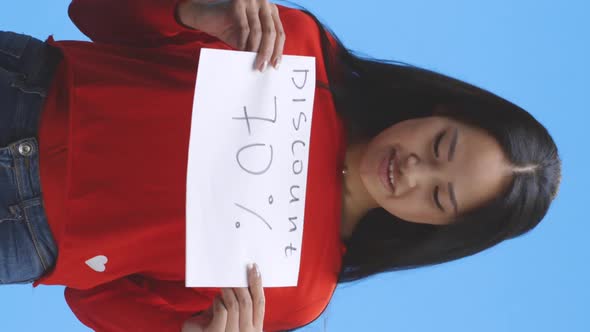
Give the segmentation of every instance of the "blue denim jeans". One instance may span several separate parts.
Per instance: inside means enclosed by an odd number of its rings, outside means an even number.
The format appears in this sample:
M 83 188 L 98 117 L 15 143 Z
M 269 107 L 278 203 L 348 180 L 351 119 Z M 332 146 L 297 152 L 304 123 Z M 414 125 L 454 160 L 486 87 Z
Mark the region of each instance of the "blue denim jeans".
M 24 35 L 0 31 L 0 284 L 29 283 L 36 280 L 54 265 L 57 255 L 57 247 L 49 227 L 43 205 L 39 168 L 39 153 L 37 136 L 40 117 L 47 91 L 56 68 L 61 58 L 58 50 L 37 39 Z

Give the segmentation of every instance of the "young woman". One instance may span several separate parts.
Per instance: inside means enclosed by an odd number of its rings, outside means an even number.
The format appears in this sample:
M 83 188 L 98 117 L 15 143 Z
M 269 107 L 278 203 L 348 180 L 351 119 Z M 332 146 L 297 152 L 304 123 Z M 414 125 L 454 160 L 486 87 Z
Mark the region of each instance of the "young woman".
M 544 216 L 559 187 L 560 163 L 556 146 L 544 127 L 525 111 L 498 96 L 446 76 L 399 63 L 362 59 L 351 53 L 309 13 L 260 1 L 231 0 L 217 6 L 203 6 L 199 1 L 145 0 L 74 0 L 69 8 L 72 21 L 95 42 L 56 42 L 50 38 L 46 44 L 23 35 L 0 33 L 1 95 L 5 102 L 2 159 L 2 222 L 0 226 L 0 282 L 66 285 L 66 301 L 81 321 L 97 331 L 271 331 L 299 328 L 318 317 L 327 305 L 338 282 L 347 282 L 382 272 L 440 263 L 470 255 L 531 230 Z M 281 54 L 316 56 L 317 84 L 309 151 L 308 184 L 298 287 L 261 289 L 260 274 L 249 270 L 250 289 L 192 289 L 184 287 L 186 166 L 195 76 L 200 51 L 202 47 L 258 51 L 255 68 L 272 70 Z

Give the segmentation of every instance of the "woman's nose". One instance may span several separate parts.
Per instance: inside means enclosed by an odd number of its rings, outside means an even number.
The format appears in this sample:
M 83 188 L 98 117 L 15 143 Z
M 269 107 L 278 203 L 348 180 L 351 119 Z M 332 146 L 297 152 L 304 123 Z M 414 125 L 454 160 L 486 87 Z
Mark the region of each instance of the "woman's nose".
M 436 171 L 433 166 L 429 163 L 422 160 L 415 154 L 410 154 L 402 163 L 400 170 L 408 188 L 409 189 L 415 188 L 422 183 L 431 181 L 436 175 Z

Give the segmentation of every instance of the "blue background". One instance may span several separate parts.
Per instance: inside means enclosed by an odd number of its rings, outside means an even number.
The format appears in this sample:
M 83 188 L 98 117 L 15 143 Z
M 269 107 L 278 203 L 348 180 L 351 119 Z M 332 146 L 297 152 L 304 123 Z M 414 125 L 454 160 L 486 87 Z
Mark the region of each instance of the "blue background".
M 447 74 L 490 90 L 524 107 L 546 125 L 556 140 L 563 160 L 563 180 L 559 196 L 543 222 L 534 231 L 520 238 L 503 243 L 481 254 L 439 266 L 381 275 L 350 285 L 339 287 L 323 316 L 304 331 L 452 331 L 456 332 L 517 331 L 590 331 L 589 313 L 590 247 L 587 240 L 590 229 L 584 206 L 588 204 L 587 191 L 590 187 L 586 170 L 589 162 L 588 133 L 589 65 L 590 1 L 502 0 L 393 1 L 389 0 L 361 1 L 301 0 L 296 2 L 308 8 L 332 28 L 348 47 L 374 57 L 400 60 Z M 0 291 L 1 331 L 89 331 L 75 319 L 63 299 L 63 287 L 1 286 Z M 30 34 L 42 40 L 52 33 L 56 39 L 86 39 L 67 18 L 67 0 L 5 1 L 0 12 L 0 29 Z

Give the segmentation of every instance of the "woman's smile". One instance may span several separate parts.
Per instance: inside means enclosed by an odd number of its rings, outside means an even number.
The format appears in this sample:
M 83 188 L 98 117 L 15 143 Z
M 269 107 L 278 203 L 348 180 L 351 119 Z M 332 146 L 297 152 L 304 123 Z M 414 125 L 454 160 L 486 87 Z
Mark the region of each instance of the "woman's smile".
M 395 180 L 396 176 L 395 173 L 397 169 L 395 159 L 395 149 L 392 148 L 382 159 L 377 169 L 377 175 L 380 179 L 383 186 L 386 192 L 389 192 L 393 195 L 395 195 Z

